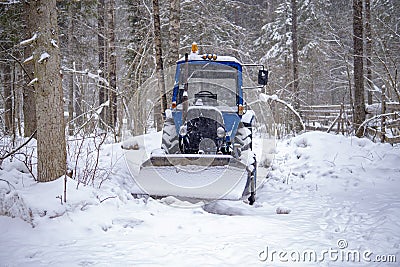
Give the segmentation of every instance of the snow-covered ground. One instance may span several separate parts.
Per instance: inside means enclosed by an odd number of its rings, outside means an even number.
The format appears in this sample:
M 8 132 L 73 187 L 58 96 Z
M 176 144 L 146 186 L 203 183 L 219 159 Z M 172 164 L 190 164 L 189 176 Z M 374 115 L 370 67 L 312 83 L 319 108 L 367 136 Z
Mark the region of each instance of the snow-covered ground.
M 398 266 L 400 259 L 400 147 L 373 143 L 365 139 L 352 138 L 318 132 L 309 132 L 277 143 L 275 159 L 271 168 L 258 171 L 266 177 L 257 193 L 257 203 L 252 207 L 240 201 L 217 201 L 206 204 L 182 202 L 170 197 L 159 200 L 132 197 L 129 190 L 134 182 L 124 160 L 121 144 L 105 145 L 101 151 L 99 164 L 102 169 L 112 169 L 110 176 L 104 182 L 96 181 L 94 186 L 77 186 L 76 180 L 67 180 L 67 202 L 62 205 L 58 197 L 64 194 L 64 178 L 45 184 L 36 184 L 19 161 L 4 161 L 0 173 L 0 214 L 13 215 L 17 217 L 0 216 L 0 266 L 222 266 L 287 266 L 296 262 L 298 266 Z M 145 142 L 139 144 L 138 161 L 142 161 L 145 156 Z M 160 135 L 147 136 L 156 143 Z

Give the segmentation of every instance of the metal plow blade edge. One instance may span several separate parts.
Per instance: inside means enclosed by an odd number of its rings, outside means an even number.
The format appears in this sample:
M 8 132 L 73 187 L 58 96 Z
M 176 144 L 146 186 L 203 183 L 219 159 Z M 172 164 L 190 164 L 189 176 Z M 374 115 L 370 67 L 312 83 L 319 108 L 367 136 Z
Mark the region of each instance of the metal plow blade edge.
M 172 196 L 190 198 L 206 199 L 210 200 L 221 199 L 237 200 L 242 198 L 248 182 L 248 173 L 246 169 L 246 165 L 231 156 L 225 155 L 202 155 L 195 154 L 191 155 L 171 155 L 153 156 L 142 164 L 138 176 L 134 178 L 140 192 L 133 192 L 139 194 L 146 194 L 154 196 Z

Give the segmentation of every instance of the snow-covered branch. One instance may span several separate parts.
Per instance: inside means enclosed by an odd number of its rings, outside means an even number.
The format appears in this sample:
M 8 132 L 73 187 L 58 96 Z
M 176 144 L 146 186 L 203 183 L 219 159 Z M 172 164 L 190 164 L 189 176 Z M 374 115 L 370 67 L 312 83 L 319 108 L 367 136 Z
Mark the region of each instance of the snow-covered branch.
M 31 56 L 27 58 L 23 61 L 23 64 L 25 64 L 33 60 L 33 56 Z
M 30 38 L 20 42 L 21 47 L 22 46 L 25 46 L 35 41 L 37 38 L 38 37 L 36 33 Z
M 288 103 L 283 100 L 279 99 L 280 98 L 276 95 L 268 95 L 261 93 L 259 96 L 259 101 L 266 103 L 268 103 L 268 101 L 275 101 L 282 104 L 291 110 L 294 115 L 298 118 L 301 125 L 304 131 L 306 129 L 301 117 L 299 113 L 294 109 L 292 105 Z
M 56 40 L 52 39 L 51 42 L 52 46 L 56 47 L 54 48 L 59 48 L 59 47 Z
M 39 60 L 38 59 L 38 63 L 42 63 L 49 58 L 50 58 L 50 56 L 47 52 L 43 52 L 45 53 L 42 53 Z
M 104 78 L 97 74 L 92 73 L 87 70 L 81 71 L 73 69 L 68 68 L 64 66 L 63 65 L 62 70 L 65 72 L 70 72 L 74 74 L 79 74 L 86 75 L 90 78 L 96 80 L 94 81 L 100 82 L 106 85 L 107 86 L 109 86 L 109 82 Z
M 0 4 L 5 5 L 19 4 L 21 1 L 17 0 L 12 0 L 4 1 L 4 0 L 0 2 Z
M 395 115 L 400 116 L 400 112 L 394 112 L 390 113 L 380 114 L 366 120 L 359 126 L 356 132 L 357 133 L 358 133 L 363 129 L 365 130 L 366 125 L 370 122 L 374 120 L 380 119 L 380 118 L 384 117 L 391 116 Z
M 34 83 L 38 82 L 38 78 L 35 78 L 29 82 L 28 85 L 29 86 L 33 85 Z

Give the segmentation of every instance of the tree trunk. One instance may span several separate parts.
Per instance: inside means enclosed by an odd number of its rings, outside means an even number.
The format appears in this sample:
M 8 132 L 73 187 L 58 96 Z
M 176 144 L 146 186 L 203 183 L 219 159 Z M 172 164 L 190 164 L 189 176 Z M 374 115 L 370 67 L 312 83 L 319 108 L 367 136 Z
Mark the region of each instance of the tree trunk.
M 105 0 L 99 0 L 97 6 L 97 11 L 98 33 L 97 37 L 98 39 L 98 60 L 100 73 L 99 74 L 101 78 L 98 84 L 99 86 L 99 105 L 100 105 L 106 102 L 108 98 L 106 92 L 106 85 L 103 81 L 105 78 L 106 65 L 105 60 L 106 48 L 104 35 L 106 34 L 105 29 L 105 23 L 104 19 L 105 15 Z M 106 108 L 104 107 L 100 114 L 100 118 L 102 122 L 106 123 Z M 105 125 L 102 123 L 100 123 L 100 127 L 105 128 Z
M 26 71 L 25 80 L 26 84 L 23 90 L 23 104 L 24 126 L 24 136 L 27 137 L 31 136 L 36 130 L 37 126 L 36 114 L 35 87 L 28 85 L 30 81 L 34 78 L 34 66 L 33 62 L 28 62 L 24 67 Z M 27 40 L 32 37 L 34 33 L 36 27 L 34 19 L 32 16 L 35 12 L 33 9 L 35 4 L 31 4 L 27 1 L 24 1 L 24 18 L 26 26 L 24 35 Z M 31 45 L 24 46 L 24 58 L 27 59 L 33 55 L 33 49 Z
M 362 14 L 363 4 L 362 0 L 353 0 L 353 31 L 354 53 L 354 99 L 355 111 L 354 122 L 356 126 L 361 124 L 365 119 L 365 112 L 364 89 L 363 64 L 363 21 Z M 357 136 L 358 136 L 362 133 L 358 133 Z
M 158 81 L 158 85 L 160 94 L 160 105 L 156 105 L 154 112 L 155 112 L 157 131 L 162 130 L 163 122 L 163 115 L 162 115 L 167 107 L 167 103 L 165 86 L 164 77 L 164 70 L 162 58 L 162 50 L 161 33 L 160 16 L 159 5 L 158 0 L 153 0 L 153 13 L 154 35 L 154 44 L 156 55 L 156 69 Z
M 371 23 L 372 23 L 371 19 L 371 15 L 370 0 L 365 0 L 365 18 L 366 16 L 365 28 L 366 50 L 365 49 L 366 55 L 366 72 L 368 94 L 368 104 L 371 105 L 372 103 L 372 93 L 373 89 L 372 78 L 372 63 L 371 59 L 372 53 L 372 36 Z
M 297 111 L 299 108 L 299 89 L 298 70 L 298 64 L 299 66 L 298 57 L 298 43 L 297 36 L 298 38 L 297 27 L 297 5 L 296 0 L 291 0 L 292 18 L 292 43 L 293 65 L 293 83 L 294 103 L 294 107 Z
M 71 73 L 73 74 L 68 77 L 69 79 L 68 104 L 68 121 L 69 119 L 68 127 L 68 131 L 70 136 L 74 135 L 75 123 L 73 120 L 74 118 L 74 84 L 74 79 L 75 73 Z M 73 3 L 70 3 L 68 7 L 69 20 L 68 29 L 68 51 L 71 52 L 73 51 L 73 39 L 74 29 L 73 10 L 72 12 L 73 7 Z M 70 63 L 70 64 L 73 69 L 74 69 L 74 64 L 75 64 L 72 59 Z
M 64 128 L 63 103 L 63 96 L 61 83 L 60 66 L 60 50 L 58 46 L 53 44 L 58 43 L 58 34 L 57 13 L 56 0 L 40 0 L 31 2 L 33 14 L 31 18 L 35 19 L 34 23 L 38 32 L 38 36 L 34 46 L 34 73 L 37 80 L 35 84 L 36 95 L 37 135 L 37 139 L 38 173 L 37 178 L 39 182 L 45 182 L 54 180 L 65 174 L 66 164 L 66 145 Z
M 23 81 L 22 70 L 15 62 L 14 64 L 14 77 L 13 96 L 14 100 L 13 105 L 14 103 L 13 111 L 14 109 L 13 118 L 14 116 L 13 121 L 16 122 L 15 126 L 15 133 L 18 129 L 18 136 L 23 136 L 21 123 L 22 121 L 22 116 L 21 111 L 22 95 Z
M 12 120 L 13 116 L 12 114 L 13 112 L 12 91 L 12 80 L 11 61 L 9 61 L 5 64 L 4 71 L 3 83 L 4 85 L 4 97 L 5 101 L 4 105 L 4 109 L 5 133 L 9 135 L 13 134 L 13 124 Z
M 16 136 L 16 124 L 15 124 L 17 113 L 18 115 L 17 104 L 17 87 L 18 80 L 16 66 L 14 61 L 13 67 L 12 65 L 12 70 L 11 97 L 11 106 L 12 104 L 11 113 L 11 129 L 12 129 L 11 133 L 14 139 Z
M 75 121 L 75 125 L 79 125 L 79 126 L 85 123 L 85 119 L 84 116 L 80 116 L 84 113 L 83 106 L 84 84 L 83 80 L 84 78 L 85 77 L 77 74 L 77 69 L 79 70 L 83 68 L 83 64 L 80 62 L 81 58 L 76 58 L 76 61 L 73 62 L 73 72 L 75 76 L 74 79 L 74 107 L 75 115 L 77 119 Z
M 109 85 L 108 98 L 110 102 L 109 105 L 108 124 L 111 128 L 115 130 L 117 119 L 117 94 L 116 89 L 117 91 L 116 80 L 116 67 L 115 34 L 115 0 L 109 0 L 108 11 L 108 53 L 108 63 Z
M 169 48 L 168 63 L 168 67 L 175 65 L 175 63 L 179 58 L 180 35 L 180 0 L 170 0 L 170 4 L 169 33 L 170 37 L 169 38 Z

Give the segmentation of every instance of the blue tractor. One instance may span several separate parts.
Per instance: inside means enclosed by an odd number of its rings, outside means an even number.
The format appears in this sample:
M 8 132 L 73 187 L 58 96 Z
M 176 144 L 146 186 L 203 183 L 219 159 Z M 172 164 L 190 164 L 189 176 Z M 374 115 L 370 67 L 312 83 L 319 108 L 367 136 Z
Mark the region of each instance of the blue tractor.
M 162 135 L 161 149 L 154 151 L 149 159 L 143 163 L 136 181 L 141 189 L 142 193 L 157 196 L 174 196 L 184 198 L 209 199 L 243 199 L 253 204 L 255 200 L 256 180 L 256 158 L 252 150 L 252 124 L 255 114 L 249 110 L 245 115 L 245 103 L 243 97 L 243 84 L 242 71 L 245 66 L 260 66 L 258 73 L 258 83 L 261 87 L 266 85 L 268 78 L 268 72 L 263 66 L 241 63 L 234 57 L 211 54 L 198 55 L 197 44 L 192 44 L 192 52 L 177 62 L 171 109 L 166 110 L 166 117 Z

